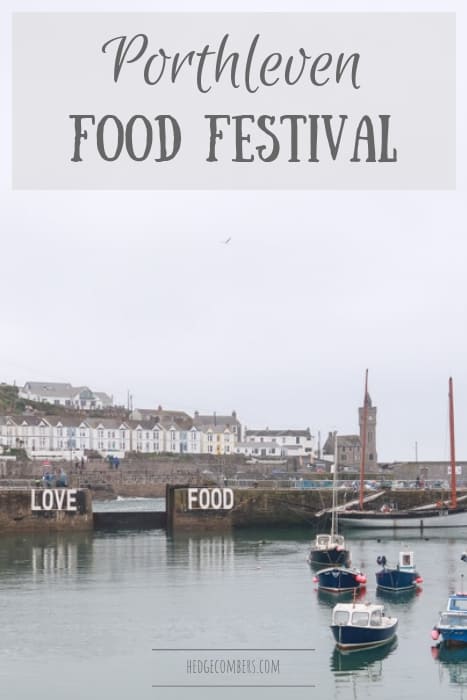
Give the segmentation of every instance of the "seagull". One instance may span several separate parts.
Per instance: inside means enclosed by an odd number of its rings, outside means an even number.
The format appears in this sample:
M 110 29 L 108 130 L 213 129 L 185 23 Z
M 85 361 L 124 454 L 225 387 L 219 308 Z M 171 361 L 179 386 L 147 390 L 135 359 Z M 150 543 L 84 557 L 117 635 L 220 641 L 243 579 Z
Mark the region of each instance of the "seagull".
M 231 237 L 229 237 L 225 240 L 220 242 L 224 243 L 222 244 L 227 244 L 231 241 Z

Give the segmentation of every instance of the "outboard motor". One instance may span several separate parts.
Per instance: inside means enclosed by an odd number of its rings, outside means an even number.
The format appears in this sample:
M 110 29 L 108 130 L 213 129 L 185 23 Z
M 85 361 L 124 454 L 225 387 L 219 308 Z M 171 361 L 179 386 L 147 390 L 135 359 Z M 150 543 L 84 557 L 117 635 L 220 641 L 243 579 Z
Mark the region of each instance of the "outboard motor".
M 377 564 L 383 567 L 384 568 L 387 562 L 387 560 L 385 556 L 383 555 L 377 557 Z M 466 556 L 467 558 L 467 555 Z

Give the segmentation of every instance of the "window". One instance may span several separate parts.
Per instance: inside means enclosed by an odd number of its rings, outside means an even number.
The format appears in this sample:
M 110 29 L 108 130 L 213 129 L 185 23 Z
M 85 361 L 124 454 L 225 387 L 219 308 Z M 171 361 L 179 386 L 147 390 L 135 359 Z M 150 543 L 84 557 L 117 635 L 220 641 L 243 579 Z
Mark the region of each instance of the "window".
M 336 611 L 335 615 L 334 616 L 334 624 L 339 625 L 344 625 L 348 624 L 349 619 L 349 615 L 348 611 Z
M 382 619 L 381 610 L 376 610 L 372 612 L 371 617 L 371 624 L 377 626 L 381 626 L 382 622 Z
M 354 611 L 352 614 L 352 624 L 357 625 L 363 626 L 367 626 L 369 621 L 369 613 L 364 611 Z

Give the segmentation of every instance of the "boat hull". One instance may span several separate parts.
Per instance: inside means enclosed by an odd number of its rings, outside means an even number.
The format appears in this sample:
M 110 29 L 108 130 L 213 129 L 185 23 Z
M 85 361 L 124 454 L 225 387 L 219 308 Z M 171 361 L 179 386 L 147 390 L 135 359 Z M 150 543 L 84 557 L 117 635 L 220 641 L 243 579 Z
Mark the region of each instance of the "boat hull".
M 417 582 L 418 574 L 415 572 L 409 572 L 398 569 L 383 569 L 383 570 L 376 572 L 376 584 L 378 589 L 385 591 L 406 591 L 415 589 L 417 586 Z
M 346 528 L 403 529 L 415 529 L 422 530 L 430 528 L 443 528 L 467 526 L 467 509 L 452 509 L 448 510 L 418 511 L 404 511 L 388 513 L 357 511 L 347 513 L 339 518 L 339 522 Z
M 378 628 L 372 627 L 358 627 L 350 625 L 331 625 L 331 629 L 338 649 L 347 649 L 345 650 L 358 649 L 379 646 L 390 643 L 395 638 L 397 631 L 397 620 L 394 620 L 394 624 L 382 626 Z
M 348 566 L 350 562 L 350 550 L 333 548 L 331 549 L 314 549 L 312 548 L 309 554 L 308 559 L 309 564 L 316 567 L 327 567 L 335 565 L 344 566 Z
M 339 593 L 357 590 L 362 586 L 362 576 L 360 572 L 338 567 L 333 567 L 317 572 L 316 576 L 318 581 L 318 586 L 319 590 Z
M 447 627 L 438 626 L 438 630 L 441 636 L 443 642 L 446 647 L 463 647 L 467 646 L 467 628 L 456 629 Z

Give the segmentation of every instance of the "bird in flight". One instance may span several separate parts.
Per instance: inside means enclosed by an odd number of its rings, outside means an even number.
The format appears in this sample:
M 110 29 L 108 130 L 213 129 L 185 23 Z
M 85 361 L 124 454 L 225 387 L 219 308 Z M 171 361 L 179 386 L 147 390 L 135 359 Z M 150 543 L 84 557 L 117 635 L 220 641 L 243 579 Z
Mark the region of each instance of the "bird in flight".
M 229 237 L 225 240 L 221 241 L 223 244 L 227 244 L 231 241 L 231 237 Z

